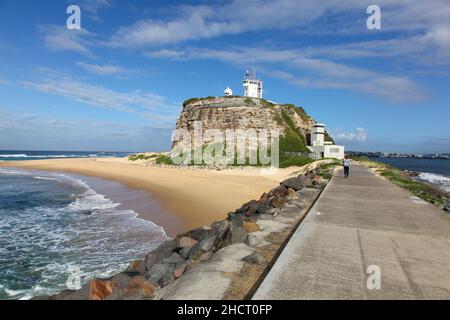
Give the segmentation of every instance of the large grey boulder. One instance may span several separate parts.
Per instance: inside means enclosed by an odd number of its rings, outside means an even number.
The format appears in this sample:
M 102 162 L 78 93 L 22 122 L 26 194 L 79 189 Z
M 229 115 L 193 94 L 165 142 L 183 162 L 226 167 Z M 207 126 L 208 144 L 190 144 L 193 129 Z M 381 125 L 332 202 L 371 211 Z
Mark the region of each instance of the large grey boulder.
M 145 258 L 145 268 L 147 271 L 151 269 L 158 261 L 164 258 L 168 257 L 175 251 L 178 246 L 177 241 L 173 240 L 168 240 L 163 243 L 157 248 L 148 254 Z
M 159 279 L 158 284 L 161 288 L 162 288 L 168 285 L 175 280 L 174 275 L 173 277 L 173 272 L 171 273 L 167 273 L 162 277 Z
M 224 237 L 230 226 L 230 222 L 228 220 L 225 220 L 221 221 L 213 223 L 212 227 L 211 234 L 217 237 L 218 240 L 222 240 Z
M 174 280 L 173 272 L 178 268 L 183 265 L 185 265 L 186 261 L 182 256 L 175 252 L 173 252 L 170 256 L 165 258 L 161 259 L 150 268 L 145 274 L 146 278 L 157 284 L 161 287 L 163 287 L 167 285 Z
M 188 258 L 194 258 L 198 257 L 203 254 L 212 250 L 213 249 L 217 239 L 217 236 L 213 235 L 199 242 L 190 249 L 188 256 Z
M 243 225 L 242 221 L 237 220 L 233 220 L 230 226 L 226 235 L 225 242 L 226 245 L 244 242 L 247 233 Z
M 189 251 L 190 251 L 192 247 L 186 247 L 182 248 L 179 252 L 179 253 L 184 259 L 188 259 Z
M 151 269 L 146 272 L 146 278 L 157 284 L 163 288 L 166 284 L 167 286 L 167 281 L 170 277 L 168 276 L 172 275 L 173 271 L 176 269 L 176 265 L 171 264 L 157 263 L 151 268 Z
M 206 238 L 210 236 L 211 231 L 211 227 L 209 226 L 203 226 L 198 228 L 197 228 L 190 231 L 185 234 L 184 236 L 188 236 L 198 241 L 201 241 Z
M 217 237 L 218 236 L 214 235 L 203 240 L 198 244 L 200 249 L 206 252 L 210 251 L 212 250 L 217 239 Z
M 248 245 L 252 247 L 256 247 L 257 246 L 263 242 L 259 237 L 253 234 L 247 234 L 247 236 L 245 242 Z
M 169 257 L 161 259 L 161 261 L 159 262 L 166 264 L 172 264 L 177 265 L 185 262 L 185 260 L 182 256 L 175 252 L 173 252 Z
M 308 180 L 304 175 L 300 175 L 297 177 L 289 178 L 281 183 L 284 187 L 294 189 L 292 190 L 298 191 L 306 187 L 308 182 Z

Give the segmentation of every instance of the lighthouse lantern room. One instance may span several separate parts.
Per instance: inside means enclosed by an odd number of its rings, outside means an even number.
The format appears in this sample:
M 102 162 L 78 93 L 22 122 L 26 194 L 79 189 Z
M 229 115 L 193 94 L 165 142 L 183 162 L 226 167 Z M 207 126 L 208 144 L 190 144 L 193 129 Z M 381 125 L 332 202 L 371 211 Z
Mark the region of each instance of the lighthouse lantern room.
M 257 98 L 262 99 L 263 95 L 263 81 L 259 80 L 257 77 L 256 72 L 254 66 L 251 72 L 247 70 L 244 76 L 243 82 L 244 92 L 244 96 L 247 97 Z

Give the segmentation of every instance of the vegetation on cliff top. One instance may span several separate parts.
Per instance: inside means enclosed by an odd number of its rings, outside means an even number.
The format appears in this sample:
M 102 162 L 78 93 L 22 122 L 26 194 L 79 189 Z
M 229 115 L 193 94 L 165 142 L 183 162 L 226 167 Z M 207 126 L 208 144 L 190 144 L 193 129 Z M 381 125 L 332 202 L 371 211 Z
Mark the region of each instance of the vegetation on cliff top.
M 217 97 L 209 96 L 208 97 L 200 98 L 195 97 L 193 98 L 188 99 L 183 102 L 183 107 L 186 107 L 188 104 L 200 101 L 215 99 Z
M 283 104 L 282 107 L 288 108 L 292 110 L 299 115 L 302 119 L 302 120 L 306 122 L 311 120 L 312 119 L 306 112 L 302 107 L 299 107 L 293 104 Z

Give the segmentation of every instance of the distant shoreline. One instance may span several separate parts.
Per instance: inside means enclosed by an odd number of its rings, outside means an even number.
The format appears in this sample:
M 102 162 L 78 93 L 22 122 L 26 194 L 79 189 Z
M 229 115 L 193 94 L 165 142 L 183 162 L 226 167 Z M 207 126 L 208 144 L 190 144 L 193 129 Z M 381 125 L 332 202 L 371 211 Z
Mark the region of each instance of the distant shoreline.
M 381 156 L 376 153 L 369 153 L 371 152 L 366 153 L 354 152 L 350 151 L 347 153 L 351 156 L 358 157 L 365 157 L 375 159 L 415 159 L 422 160 L 420 159 L 427 160 L 450 160 L 450 156 L 446 154 L 428 155 L 418 156 L 410 155 L 388 156 Z

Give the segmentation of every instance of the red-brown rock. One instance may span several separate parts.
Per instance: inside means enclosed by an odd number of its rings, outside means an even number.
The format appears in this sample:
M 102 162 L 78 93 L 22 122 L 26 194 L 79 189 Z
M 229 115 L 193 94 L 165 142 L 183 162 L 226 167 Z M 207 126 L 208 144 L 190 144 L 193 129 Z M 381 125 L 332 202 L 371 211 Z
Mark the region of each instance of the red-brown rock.
M 127 288 L 127 296 L 131 297 L 135 296 L 136 297 L 150 298 L 153 296 L 154 290 L 154 286 L 150 281 L 146 280 L 144 276 L 134 276 L 136 277 L 132 277 L 128 283 Z
M 254 222 L 247 221 L 243 221 L 243 227 L 247 233 L 255 232 L 260 230 L 260 228 L 258 224 Z
M 269 191 L 268 195 L 269 197 L 273 196 L 284 197 L 286 196 L 288 192 L 286 187 L 283 185 L 281 185 Z
M 252 205 L 252 206 L 248 208 L 245 212 L 245 216 L 249 217 L 256 213 L 256 212 L 258 208 L 258 206 L 256 205 Z
M 270 204 L 271 204 L 272 207 L 277 208 L 282 208 L 286 203 L 286 202 L 285 198 L 280 197 L 276 197 L 272 199 Z
M 109 280 L 105 280 L 93 279 L 89 284 L 90 292 L 89 296 L 89 300 L 103 300 L 109 296 L 113 291 L 113 285 L 111 281 Z
M 297 199 L 298 197 L 295 190 L 291 188 L 288 188 L 288 193 L 287 198 L 290 199 Z

